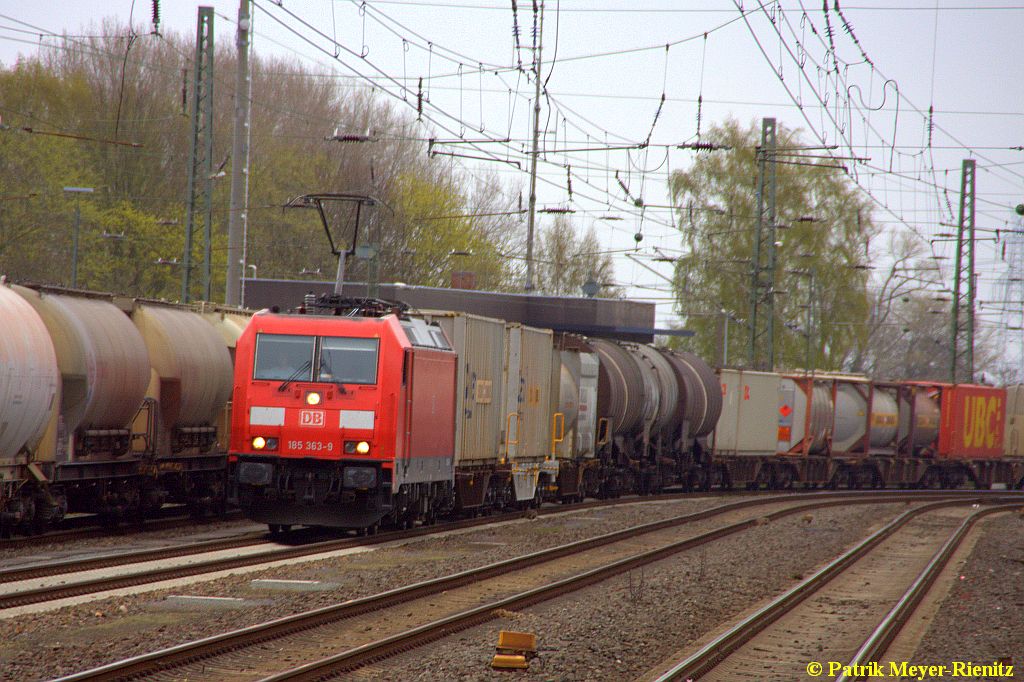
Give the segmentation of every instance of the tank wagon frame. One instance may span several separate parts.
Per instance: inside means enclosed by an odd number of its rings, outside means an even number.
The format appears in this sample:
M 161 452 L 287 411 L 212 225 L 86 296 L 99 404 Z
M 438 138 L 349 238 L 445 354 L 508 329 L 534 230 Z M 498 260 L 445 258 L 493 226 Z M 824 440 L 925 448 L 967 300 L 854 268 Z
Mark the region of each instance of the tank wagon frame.
M 17 285 L 0 283 L 0 311 L 21 332 L 22 344 L 3 343 L 5 365 L 0 371 L 0 397 L 6 396 L 0 432 L 16 421 L 31 428 L 0 439 L 0 533 L 39 531 L 68 512 L 96 513 L 111 522 L 140 517 L 167 502 L 186 503 L 195 514 L 224 510 L 226 501 L 226 449 L 233 346 L 250 316 L 242 311 L 207 305 L 192 306 L 51 287 Z

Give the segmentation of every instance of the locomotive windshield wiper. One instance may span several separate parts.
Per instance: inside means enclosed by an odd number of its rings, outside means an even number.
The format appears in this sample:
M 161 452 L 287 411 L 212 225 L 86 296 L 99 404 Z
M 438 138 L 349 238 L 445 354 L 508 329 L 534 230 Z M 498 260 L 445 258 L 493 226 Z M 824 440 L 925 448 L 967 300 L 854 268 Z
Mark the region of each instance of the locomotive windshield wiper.
M 340 394 L 344 395 L 348 392 L 345 388 L 342 380 L 334 378 L 332 367 L 325 355 L 321 358 L 319 382 L 326 383 L 331 383 L 337 386 L 339 389 Z
M 290 383 L 294 381 L 305 371 L 309 369 L 311 365 L 311 361 L 307 360 L 299 367 L 285 380 L 280 385 L 277 390 L 281 392 L 285 391 Z

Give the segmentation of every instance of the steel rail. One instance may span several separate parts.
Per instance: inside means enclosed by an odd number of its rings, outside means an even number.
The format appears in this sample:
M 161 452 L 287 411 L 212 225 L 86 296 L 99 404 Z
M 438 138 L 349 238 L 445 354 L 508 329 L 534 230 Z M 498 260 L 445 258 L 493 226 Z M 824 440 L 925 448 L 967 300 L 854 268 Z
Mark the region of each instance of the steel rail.
M 189 515 L 182 515 L 181 508 L 172 508 L 154 517 L 144 519 L 137 523 L 114 526 L 104 526 L 93 517 L 78 516 L 62 521 L 57 530 L 47 532 L 37 535 L 22 536 L 10 538 L 0 538 L 0 551 L 11 551 L 35 546 L 87 539 L 116 537 L 123 534 L 140 532 L 145 533 L 216 522 L 234 520 L 243 518 L 239 510 L 228 511 L 223 517 L 219 516 L 205 517 L 199 520 Z
M 503 516 L 460 520 L 440 526 L 422 526 L 414 529 L 390 532 L 370 537 L 351 537 L 296 546 L 271 549 L 242 556 L 228 557 L 179 566 L 153 569 L 125 575 L 96 578 L 83 581 L 24 590 L 0 595 L 0 610 L 21 606 L 135 586 L 277 561 L 303 557 L 322 553 L 416 537 L 446 530 L 454 530 L 525 517 L 526 512 L 517 512 Z
M 915 517 L 938 508 L 960 504 L 990 502 L 994 504 L 1007 501 L 997 498 L 987 501 L 981 498 L 970 500 L 959 500 L 930 503 L 905 512 L 815 573 L 741 621 L 656 678 L 654 682 L 669 682 L 701 677 L 750 640 L 870 552 Z
M 616 561 L 601 567 L 435 621 L 431 623 L 274 675 L 263 678 L 260 682 L 291 682 L 327 679 L 436 640 L 440 638 L 495 618 L 494 612 L 498 609 L 522 609 L 543 601 L 584 588 L 608 578 L 667 557 L 678 552 L 710 542 L 760 524 L 760 519 L 755 518 L 708 532 L 694 537 Z M 928 504 L 903 513 L 885 528 L 894 527 L 893 532 L 915 516 L 933 508 L 968 503 L 967 499 Z M 829 501 L 782 510 L 760 517 L 772 520 L 811 509 L 839 505 L 843 501 Z M 872 542 L 876 544 L 883 539 L 877 532 L 861 544 Z M 859 503 L 855 499 L 847 504 Z
M 46 562 L 0 569 L 0 584 L 32 579 L 179 557 L 274 542 L 303 540 L 303 529 L 278 539 L 263 533 L 250 533 L 243 536 L 203 541 L 186 545 L 173 545 L 136 551 L 112 553 L 88 558 Z M 11 540 L 0 540 L 0 551 L 17 549 L 24 545 L 57 543 L 97 537 L 116 537 L 108 530 L 91 527 L 76 531 L 72 530 Z M 700 495 L 684 493 L 671 493 L 650 498 L 632 497 L 582 503 L 569 508 L 555 506 L 539 509 L 539 515 L 557 514 L 613 504 L 629 504 L 647 501 L 664 501 L 728 496 L 719 492 Z M 196 523 L 179 517 L 146 521 L 145 532 L 177 528 Z M 800 493 L 806 500 L 823 495 L 866 494 L 894 494 L 895 490 L 859 491 L 844 491 Z M 975 491 L 913 491 L 918 496 L 933 494 L 962 494 Z M 780 492 L 752 491 L 736 491 L 736 494 L 779 496 Z M 492 515 L 487 522 L 496 522 L 503 519 Z M 241 516 L 237 511 L 228 513 L 231 519 Z M 519 518 L 524 512 L 514 512 L 518 515 L 509 519 Z M 360 544 L 373 544 L 364 539 Z M 0 609 L 9 607 L 0 602 Z M 388 539 L 400 539 L 393 534 Z M 353 538 L 347 538 L 343 541 L 351 542 Z M 400 531 L 384 531 L 392 534 Z
M 1020 506 L 1011 504 L 980 510 L 972 514 L 964 521 L 935 554 L 897 603 L 887 614 L 848 663 L 848 670 L 853 671 L 856 666 L 868 661 L 878 661 L 904 626 L 908 623 L 917 607 L 928 593 L 973 526 L 984 517 L 993 514 L 1012 510 Z M 843 672 L 835 678 L 835 682 L 847 682 L 854 679 L 861 679 L 862 676 L 851 676 Z
M 128 679 L 183 665 L 293 634 L 305 630 L 382 609 L 396 604 L 448 590 L 643 534 L 710 518 L 727 513 L 771 504 L 788 503 L 803 503 L 790 508 L 774 512 L 713 531 L 673 545 L 675 552 L 737 532 L 758 524 L 762 518 L 774 518 L 818 508 L 851 504 L 903 502 L 907 499 L 901 494 L 867 496 L 847 493 L 834 493 L 814 500 L 800 494 L 745 500 L 609 533 L 434 579 L 275 620 L 120 661 L 62 678 L 61 682 Z M 489 608 L 500 608 L 492 604 Z
M 240 537 L 209 540 L 186 545 L 170 546 L 126 552 L 113 553 L 91 558 L 41 563 L 4 569 L 0 569 L 0 584 L 30 579 L 171 558 L 274 542 L 302 540 L 303 529 L 279 538 L 269 537 L 266 532 L 250 533 Z M 0 542 L 0 550 L 13 549 L 26 540 L 57 542 L 95 537 L 111 537 L 111 533 L 95 528 L 87 528 L 81 531 L 65 531 L 44 536 L 36 536 Z M 644 499 L 631 497 L 584 503 L 572 509 L 581 509 L 612 504 L 638 503 Z M 146 523 L 161 523 L 160 529 L 182 527 L 181 517 Z M 700 499 L 701 496 L 670 494 L 656 498 L 660 500 L 687 499 Z M 553 507 L 539 510 L 540 515 L 571 511 L 565 508 Z M 232 517 L 240 517 L 240 512 L 234 510 Z M 491 516 L 490 522 L 499 521 L 499 517 Z M 395 538 L 394 531 L 385 531 Z M 353 538 L 344 538 L 345 542 L 351 542 Z M 333 538 L 330 542 L 337 542 L 340 538 Z M 515 512 L 519 517 L 525 512 Z
M 370 537 L 349 537 L 267 550 L 244 556 L 220 558 L 188 565 L 155 569 L 124 575 L 99 578 L 64 584 L 18 591 L 0 595 L 0 610 L 71 597 L 214 572 L 362 546 L 379 544 L 452 530 L 456 530 L 524 518 L 533 511 L 544 516 L 589 509 L 656 501 L 694 498 L 682 493 L 646 498 L 623 498 L 585 502 L 570 508 L 556 507 L 508 512 L 499 515 L 462 519 L 441 524 L 386 532 Z M 62 563 L 61 570 L 46 574 L 46 564 L 15 569 L 23 574 L 18 580 L 48 575 L 65 574 L 98 567 L 88 558 L 82 567 L 75 567 L 79 560 Z M 105 567 L 128 565 L 137 562 L 139 553 L 129 553 L 122 555 L 108 555 L 103 563 Z M 187 550 L 176 552 L 156 558 L 165 558 L 191 555 L 197 553 Z M 762 503 L 767 503 L 781 496 L 767 496 L 758 499 Z M 208 546 L 199 551 L 212 551 L 219 547 Z M 39 567 L 43 573 L 37 575 L 31 571 Z M 145 556 L 142 561 L 153 560 L 151 556 Z M 13 581 L 0 579 L 0 584 Z M 125 557 L 123 561 L 117 561 L 117 556 Z M 145 550 L 141 554 L 146 555 L 152 550 Z
M 508 512 L 495 516 L 481 516 L 403 530 L 389 530 L 375 537 L 346 538 L 273 549 L 244 556 L 225 557 L 178 566 L 150 569 L 127 574 L 19 591 L 0 595 L 0 610 L 107 591 L 196 576 L 206 573 L 335 551 L 431 535 L 447 530 L 455 530 L 523 518 L 535 512 L 543 516 L 628 504 L 694 499 L 684 493 L 644 498 L 625 498 L 587 502 L 569 508 L 557 506 L 533 510 Z M 887 494 L 872 492 L 813 493 L 813 497 L 799 494 L 767 495 L 752 502 L 764 504 L 789 498 L 818 499 L 826 497 Z M 98 567 L 88 558 L 82 568 L 75 567 L 76 561 L 62 562 L 61 569 L 50 574 L 68 573 Z M 103 566 L 110 567 L 135 563 L 137 554 L 123 554 L 124 561 L 117 560 L 117 555 L 109 555 Z M 185 546 L 181 552 L 161 553 L 159 559 L 197 554 Z M 23 577 L 16 580 L 39 577 L 27 567 L 16 569 L 23 572 Z M 199 550 L 234 549 L 230 546 L 218 547 L 211 545 Z M 920 495 L 944 495 L 937 492 L 928 492 Z M 139 560 L 154 560 L 150 555 Z M 0 584 L 11 582 L 0 580 Z M 146 556 L 150 550 L 141 553 Z
M 0 584 L 20 581 L 35 578 L 46 577 L 165 559 L 181 557 L 208 552 L 232 549 L 271 542 L 266 532 L 257 532 L 229 538 L 214 539 L 177 546 L 171 545 L 148 549 L 121 553 L 114 553 L 91 557 L 0 569 Z

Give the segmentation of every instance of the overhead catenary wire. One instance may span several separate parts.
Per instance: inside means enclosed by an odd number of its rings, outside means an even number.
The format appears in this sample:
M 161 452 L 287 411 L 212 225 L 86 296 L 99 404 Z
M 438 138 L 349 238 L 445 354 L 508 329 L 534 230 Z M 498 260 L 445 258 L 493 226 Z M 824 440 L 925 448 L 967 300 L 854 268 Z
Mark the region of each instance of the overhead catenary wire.
M 551 167 L 545 172 L 549 178 L 554 177 L 556 173 L 560 176 L 558 184 L 565 190 L 568 183 L 574 183 L 573 174 L 582 174 L 582 180 L 579 187 L 573 187 L 573 198 L 582 201 L 588 200 L 587 195 L 591 194 L 590 199 L 603 203 L 612 202 L 621 210 L 630 208 L 630 202 L 627 196 L 624 201 L 618 200 L 613 196 L 615 187 L 610 188 L 614 191 L 607 194 L 598 190 L 598 196 L 593 196 L 592 192 L 587 190 L 589 183 L 594 182 L 598 185 L 602 184 L 597 179 L 588 175 L 595 169 L 620 170 L 615 166 L 619 165 L 617 159 L 622 159 L 622 154 L 612 154 L 612 161 L 603 165 L 594 162 L 602 154 L 598 153 L 591 155 L 586 152 L 580 152 L 588 155 L 586 164 L 574 160 L 570 163 L 567 163 L 573 155 L 568 152 L 573 147 L 567 144 L 569 137 L 563 134 L 560 141 L 564 150 L 553 148 L 545 149 L 545 154 L 551 156 L 558 155 L 558 158 L 551 158 L 549 163 Z M 564 107 L 559 107 L 558 103 L 564 103 L 571 95 L 564 93 L 560 93 L 556 96 L 552 93 L 548 93 L 548 97 L 554 103 L 564 130 L 571 127 L 574 132 L 578 122 L 583 121 L 572 112 Z M 860 164 L 860 170 L 866 177 L 887 178 L 883 184 L 887 192 L 893 193 L 893 197 L 897 196 L 896 192 L 903 191 L 898 189 L 899 185 L 891 181 L 893 177 L 885 173 L 885 169 L 877 164 L 870 166 L 866 164 Z M 633 179 L 639 179 L 641 189 L 648 176 L 638 169 L 648 170 L 648 164 L 645 162 L 641 164 L 634 162 L 639 160 L 632 158 L 628 158 L 624 160 L 626 166 L 633 169 L 636 174 Z M 506 158 L 503 160 L 521 160 L 525 158 L 515 150 L 515 140 L 500 150 L 499 155 Z M 579 137 L 601 139 L 603 135 L 600 131 L 584 122 L 584 131 L 581 131 Z M 388 82 L 384 77 L 366 73 L 366 81 L 367 87 L 380 88 L 380 84 L 384 84 Z M 501 89 L 503 97 L 507 96 L 512 104 L 520 101 L 518 94 L 518 87 L 506 87 Z M 910 204 L 901 208 L 898 204 L 891 204 L 893 211 L 892 215 L 908 216 Z M 938 191 L 948 191 L 952 185 L 952 182 L 943 182 L 940 177 L 939 182 L 932 182 L 930 186 L 942 189 Z M 776 16 L 798 16 L 790 10 L 776 5 Z M 905 170 L 911 166 L 907 164 L 899 171 L 901 175 L 908 176 L 906 179 L 912 183 L 917 181 L 910 177 L 915 171 Z M 683 98 L 673 98 L 667 96 L 666 88 L 662 87 L 662 101 L 679 101 Z M 614 135 L 621 135 L 622 132 L 614 127 L 602 126 Z M 515 70 L 514 61 L 506 66 L 502 73 L 506 73 L 510 70 Z M 669 220 L 662 223 L 665 228 L 672 228 L 675 221 Z M 704 101 L 703 84 L 698 94 L 698 102 Z M 1011 165 L 994 162 L 993 167 L 1007 168 Z M 484 87 L 479 87 L 477 93 L 482 100 Z M 367 21 L 375 21 L 373 14 L 367 13 Z M 427 83 L 434 81 L 435 87 L 440 87 L 436 79 L 430 78 Z M 835 82 L 830 82 L 828 86 L 835 93 Z M 917 149 L 909 144 L 902 147 L 907 150 Z M 996 209 L 1000 203 L 994 200 L 991 205 Z M 878 191 L 879 184 L 868 189 L 872 191 Z M 705 35 L 703 47 L 706 51 L 707 39 Z M 857 143 L 856 148 L 862 149 L 866 146 Z M 510 128 L 514 113 L 510 111 Z M 430 125 L 430 121 L 425 119 L 423 124 Z M 467 113 L 472 116 L 472 110 L 470 106 Z M 911 196 L 909 188 L 904 196 Z M 508 12 L 508 6 L 503 6 L 503 11 Z M 435 71 L 434 76 L 441 76 L 440 72 Z M 573 8 L 562 8 L 562 11 L 568 11 Z M 503 138 L 512 138 L 512 135 L 504 135 Z M 861 58 L 866 59 L 867 55 L 862 53 Z M 600 96 L 600 93 L 594 93 L 590 96 Z M 371 5 L 388 4 L 392 3 L 375 3 Z M 835 35 L 839 36 L 838 25 L 836 25 L 837 31 Z M 667 161 L 661 165 L 668 168 Z M 403 76 L 402 80 L 404 84 L 407 79 Z M 658 99 L 650 96 L 648 99 L 653 100 Z M 664 50 L 664 44 L 658 47 Z M 558 63 L 563 63 L 561 56 Z M 559 154 L 560 150 L 568 153 Z M 628 139 L 630 135 L 621 136 Z M 885 201 L 883 194 L 879 196 Z M 336 33 L 334 37 L 335 43 L 337 38 Z M 460 119 L 465 119 L 461 116 L 456 117 Z M 639 195 L 643 195 L 642 188 Z M 542 158 L 542 164 L 546 161 Z M 399 29 L 398 34 L 403 32 Z M 652 136 L 648 135 L 648 140 Z M 940 145 L 935 145 L 937 149 Z M 593 186 L 588 189 L 593 190 Z

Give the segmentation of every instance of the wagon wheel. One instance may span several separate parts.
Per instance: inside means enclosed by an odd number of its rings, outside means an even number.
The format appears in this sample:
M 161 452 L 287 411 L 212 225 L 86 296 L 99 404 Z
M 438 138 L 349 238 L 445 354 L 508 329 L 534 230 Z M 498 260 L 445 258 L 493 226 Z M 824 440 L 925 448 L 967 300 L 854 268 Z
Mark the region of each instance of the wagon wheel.
M 540 508 L 542 504 L 542 484 L 539 478 L 535 487 L 535 493 L 530 505 L 531 508 L 536 509 Z

